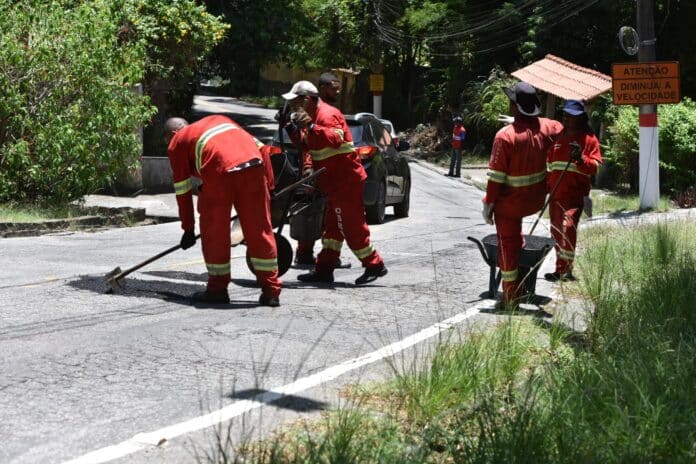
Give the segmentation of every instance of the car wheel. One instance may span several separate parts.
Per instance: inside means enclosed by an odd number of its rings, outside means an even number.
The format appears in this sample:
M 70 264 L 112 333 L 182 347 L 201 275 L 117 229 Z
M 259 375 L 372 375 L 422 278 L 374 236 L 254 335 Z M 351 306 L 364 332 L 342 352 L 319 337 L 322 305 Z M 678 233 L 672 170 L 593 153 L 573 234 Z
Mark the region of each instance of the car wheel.
M 408 176 L 404 181 L 405 186 L 404 191 L 404 195 L 401 202 L 394 205 L 394 213 L 395 217 L 400 218 L 405 218 L 409 216 L 410 202 L 411 180 Z
M 369 224 L 383 224 L 385 219 L 386 199 L 386 188 L 384 180 L 378 184 L 378 186 L 375 204 L 366 207 L 366 219 Z
M 285 274 L 291 266 L 293 258 L 293 250 L 289 241 L 282 235 L 276 232 L 275 231 L 274 236 L 277 248 L 278 272 L 278 276 L 281 276 Z M 255 274 L 249 249 L 247 247 L 246 258 L 246 262 L 250 271 Z

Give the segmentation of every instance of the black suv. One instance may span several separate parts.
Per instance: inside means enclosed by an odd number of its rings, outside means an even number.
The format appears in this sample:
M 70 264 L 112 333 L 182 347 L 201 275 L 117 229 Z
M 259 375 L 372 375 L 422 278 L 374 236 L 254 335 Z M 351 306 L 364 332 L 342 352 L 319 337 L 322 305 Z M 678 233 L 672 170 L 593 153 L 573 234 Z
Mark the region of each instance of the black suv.
M 363 195 L 367 221 L 372 224 L 380 224 L 384 222 L 386 206 L 394 205 L 394 217 L 408 217 L 410 204 L 411 176 L 408 161 L 400 152 L 410 149 L 408 142 L 402 140 L 396 145 L 389 131 L 382 122 L 373 115 L 364 113 L 356 115 L 344 115 L 351 132 L 355 148 L 367 173 L 367 179 Z
M 384 222 L 386 206 L 394 206 L 394 216 L 398 218 L 408 217 L 410 204 L 411 176 L 408 161 L 400 152 L 410 149 L 408 142 L 402 140 L 397 143 L 393 140 L 390 132 L 380 120 L 370 113 L 360 113 L 356 115 L 344 115 L 351 132 L 355 149 L 367 174 L 363 197 L 366 213 L 367 222 L 371 224 L 380 224 Z M 283 141 L 294 169 L 297 169 L 297 152 L 288 135 L 283 130 Z M 276 147 L 281 145 L 277 131 L 272 143 Z

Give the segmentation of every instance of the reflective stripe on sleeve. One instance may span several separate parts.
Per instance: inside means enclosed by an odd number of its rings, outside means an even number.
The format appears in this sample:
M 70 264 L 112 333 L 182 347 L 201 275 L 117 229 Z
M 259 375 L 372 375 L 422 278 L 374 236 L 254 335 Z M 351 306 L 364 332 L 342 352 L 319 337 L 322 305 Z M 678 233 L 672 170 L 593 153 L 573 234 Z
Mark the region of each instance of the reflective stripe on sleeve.
M 251 257 L 250 260 L 255 271 L 268 272 L 274 272 L 278 270 L 278 265 L 277 258 L 270 258 L 268 259 Z
M 192 180 L 190 177 L 182 181 L 174 183 L 174 190 L 176 195 L 182 195 L 187 193 L 192 190 Z
M 195 162 L 196 168 L 199 173 L 201 168 L 202 162 L 202 156 L 203 150 L 207 142 L 214 136 L 227 131 L 235 129 L 238 129 L 238 126 L 230 123 L 225 123 L 211 128 L 204 132 L 198 140 L 196 144 L 195 151 Z
M 556 171 L 563 171 L 567 164 L 567 162 L 559 161 L 555 161 L 547 164 L 547 169 L 549 172 Z M 581 172 L 578 168 L 574 163 L 570 163 L 567 170 L 568 172 L 572 172 L 589 177 L 591 175 Z
M 218 276 L 230 274 L 230 264 L 229 262 L 225 264 L 220 264 L 206 263 L 206 267 L 209 275 L 214 276 Z
M 498 183 L 505 184 L 506 182 L 507 174 L 503 172 L 499 171 L 491 170 L 489 169 L 487 173 L 487 177 L 488 177 L 490 181 Z
M 329 147 L 319 150 L 310 150 L 310 153 L 313 160 L 318 161 L 324 160 L 330 157 L 340 154 L 344 154 L 354 152 L 355 148 L 352 141 L 350 142 L 344 142 L 337 148 Z

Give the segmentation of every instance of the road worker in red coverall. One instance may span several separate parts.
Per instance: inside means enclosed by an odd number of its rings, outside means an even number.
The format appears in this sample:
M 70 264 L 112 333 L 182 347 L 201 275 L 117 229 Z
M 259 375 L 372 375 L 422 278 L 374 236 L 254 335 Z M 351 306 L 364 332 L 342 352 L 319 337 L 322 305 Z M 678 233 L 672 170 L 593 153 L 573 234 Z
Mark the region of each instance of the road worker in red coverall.
M 203 186 L 198 195 L 198 206 L 203 254 L 208 272 L 207 290 L 192 295 L 193 302 L 216 303 L 229 303 L 229 297 L 227 288 L 230 281 L 230 219 L 232 206 L 236 209 L 257 279 L 262 289 L 259 304 L 266 306 L 279 306 L 281 283 L 278 277 L 277 251 L 270 218 L 269 191 L 261 154 L 254 138 L 233 121 L 225 116 L 213 115 L 191 124 L 180 118 L 167 119 L 165 128 L 169 159 L 173 173 L 173 180 L 183 232 L 180 244 L 184 250 L 195 244 L 195 221 L 192 197 L 192 176 L 202 178 Z
M 500 306 L 516 305 L 521 295 L 521 283 L 523 276 L 518 275 L 518 264 L 520 252 L 523 247 L 522 222 L 524 217 L 538 212 L 543 206 L 546 194 L 546 154 L 563 127 L 560 122 L 540 117 L 540 103 L 534 87 L 527 83 L 521 82 L 512 87 L 503 89 L 510 100 L 510 112 L 514 118 L 514 122 L 499 130 L 494 139 L 489 165 L 487 189 L 483 202 L 483 216 L 487 223 L 495 224 L 498 237 L 498 264 L 502 275 L 503 299 Z
M 312 165 L 316 170 L 323 167 L 327 170 L 317 178 L 317 187 L 328 195 L 322 235 L 322 249 L 318 256 L 312 272 L 298 276 L 299 280 L 305 282 L 333 282 L 333 275 L 344 239 L 357 258 L 361 261 L 365 269 L 363 274 L 355 280 L 355 285 L 363 285 L 387 274 L 387 270 L 381 257 L 370 241 L 370 231 L 365 221 L 363 201 L 363 188 L 367 176 L 353 145 L 351 133 L 343 115 L 338 109 L 319 99 L 316 87 L 309 81 L 299 81 L 282 97 L 288 100 L 293 113 L 286 129 L 293 142 L 304 151 L 303 173 L 310 173 Z
M 335 106 L 338 102 L 341 89 L 341 82 L 335 74 L 328 72 L 320 74 L 318 81 L 318 89 L 320 100 Z M 314 250 L 314 241 L 298 241 L 296 251 L 295 260 L 295 264 L 304 265 L 315 265 Z
M 583 209 L 588 202 L 591 185 L 591 176 L 595 175 L 599 166 L 603 161 L 598 140 L 589 127 L 588 119 L 583 102 L 576 100 L 568 100 L 563 109 L 563 131 L 548 153 L 548 169 L 547 184 L 550 192 L 554 189 L 550 201 L 551 232 L 556 244 L 556 272 L 545 274 L 545 279 L 550 281 L 567 280 L 575 280 L 572 272 L 577 236 L 577 229 Z M 571 142 L 579 145 L 580 150 L 571 150 Z M 560 177 L 567 165 L 567 171 Z
M 453 119 L 454 125 L 452 135 L 452 148 L 449 171 L 445 176 L 454 177 L 461 177 L 462 148 L 464 140 L 466 139 L 466 130 L 463 125 L 463 119 L 458 116 Z

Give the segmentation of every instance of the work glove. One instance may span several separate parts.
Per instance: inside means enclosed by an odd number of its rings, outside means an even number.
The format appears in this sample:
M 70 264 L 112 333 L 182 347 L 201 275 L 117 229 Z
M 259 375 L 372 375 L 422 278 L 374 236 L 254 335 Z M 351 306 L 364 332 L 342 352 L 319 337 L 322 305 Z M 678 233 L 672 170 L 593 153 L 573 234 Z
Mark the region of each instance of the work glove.
M 593 204 L 592 200 L 590 196 L 584 196 L 583 199 L 583 210 L 587 217 L 591 218 L 593 214 Z
M 180 242 L 180 247 L 185 250 L 193 246 L 196 242 L 196 237 L 193 231 L 185 231 L 182 236 Z
M 484 200 L 483 204 L 482 215 L 484 219 L 484 220 L 487 224 L 492 225 L 494 224 L 493 215 L 493 211 L 494 203 L 486 203 Z
M 299 109 L 291 114 L 291 119 L 294 124 L 300 129 L 305 129 L 303 128 L 309 127 L 312 122 L 312 118 L 303 108 L 299 108 Z
M 582 149 L 580 145 L 576 142 L 571 142 L 570 145 L 571 148 L 570 153 L 570 160 L 576 163 L 582 161 Z

